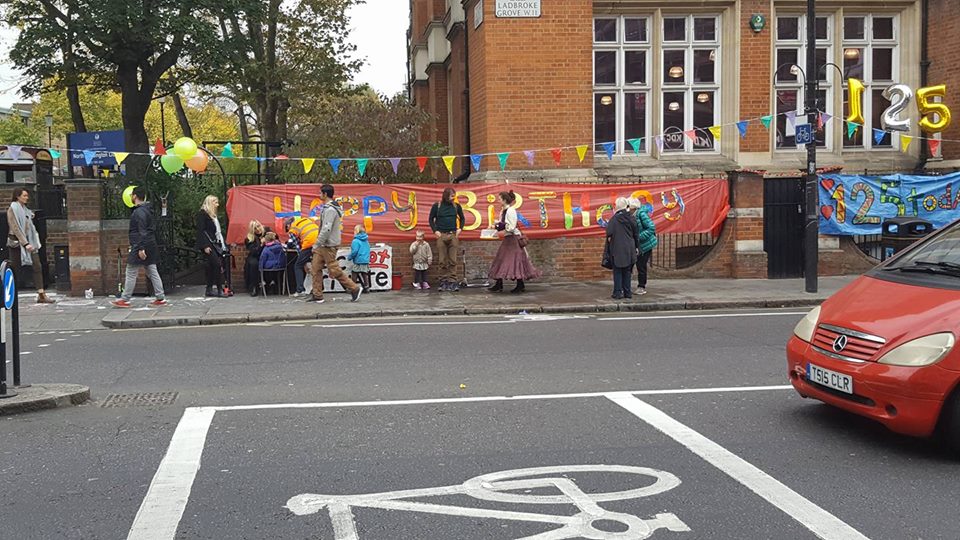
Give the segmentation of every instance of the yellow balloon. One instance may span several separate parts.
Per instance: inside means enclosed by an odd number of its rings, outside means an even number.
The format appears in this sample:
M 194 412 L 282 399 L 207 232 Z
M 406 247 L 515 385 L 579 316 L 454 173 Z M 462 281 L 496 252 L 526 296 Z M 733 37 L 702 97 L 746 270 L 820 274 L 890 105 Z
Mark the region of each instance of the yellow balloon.
M 862 126 L 865 124 L 863 113 L 862 100 L 865 89 L 864 85 L 860 80 L 853 78 L 848 78 L 848 91 L 849 113 L 845 121 Z
M 138 186 L 132 185 L 124 189 L 122 193 L 122 199 L 125 205 L 129 208 L 134 208 L 135 204 L 132 198 L 133 190 Z
M 188 137 L 180 137 L 174 144 L 173 153 L 179 157 L 184 161 L 186 161 L 194 157 L 198 149 L 196 142 L 192 139 Z
M 946 104 L 942 103 L 933 102 L 933 98 L 940 97 L 942 100 L 946 95 L 946 85 L 943 84 L 935 86 L 917 89 L 916 96 L 919 111 L 921 116 L 919 121 L 919 125 L 922 130 L 929 134 L 934 134 L 944 131 L 950 124 L 952 119 L 950 109 Z M 935 122 L 932 118 L 935 113 L 939 117 Z

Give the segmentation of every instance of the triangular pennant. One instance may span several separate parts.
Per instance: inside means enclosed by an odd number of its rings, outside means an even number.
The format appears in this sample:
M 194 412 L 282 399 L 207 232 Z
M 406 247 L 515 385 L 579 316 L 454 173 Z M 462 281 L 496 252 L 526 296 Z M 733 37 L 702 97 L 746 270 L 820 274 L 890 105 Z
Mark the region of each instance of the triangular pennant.
M 789 134 L 795 133 L 796 129 L 796 121 L 797 115 L 796 111 L 789 111 L 785 113 L 786 119 L 786 132 Z
M 857 130 L 858 126 L 858 125 L 852 122 L 848 121 L 846 122 L 847 130 L 847 136 L 852 139 Z
M 163 143 L 161 139 L 157 139 L 155 144 L 154 151 L 154 155 L 159 156 L 166 155 L 166 150 Z
M 456 157 L 451 155 L 441 157 L 449 173 L 452 174 L 453 172 L 453 167 Z
M 13 160 L 18 160 L 20 157 L 22 149 L 22 145 L 7 145 L 7 149 L 9 157 Z
M 766 116 L 762 116 L 760 119 L 761 124 L 767 129 L 770 129 L 771 124 L 773 116 L 772 118 L 771 114 Z
M 873 130 L 874 140 L 875 144 L 880 144 L 885 136 L 886 132 L 880 129 L 878 129 L 874 128 Z
M 582 163 L 585 158 L 588 149 L 588 145 L 580 145 L 576 147 L 576 148 L 579 160 Z
M 901 149 L 903 153 L 907 152 L 914 137 L 905 134 L 901 134 L 900 137 Z
M 501 171 L 505 170 L 505 169 L 509 155 L 509 153 L 505 152 L 497 154 Z
M 113 155 L 115 159 L 117 165 L 118 165 L 122 164 L 124 160 L 128 157 L 129 153 L 127 152 L 114 152 Z
M 602 144 L 604 150 L 607 155 L 608 159 L 612 160 L 613 155 L 615 150 L 615 142 L 607 142 Z
M 480 171 L 481 163 L 483 156 L 479 154 L 472 154 L 470 158 L 472 165 L 475 171 Z
M 826 125 L 832 118 L 832 116 L 826 113 L 821 112 L 818 117 L 818 129 L 823 130 Z
M 83 150 L 82 152 L 87 166 L 92 165 L 93 160 L 96 156 L 97 151 L 91 150 Z
M 715 140 L 720 140 L 721 138 L 722 127 L 720 126 L 714 126 L 709 128 L 709 130 L 713 136 Z
M 279 154 L 273 159 L 278 160 L 288 160 L 289 158 L 290 157 L 285 154 Z
M 561 164 L 562 156 L 562 151 L 559 147 L 551 149 L 551 154 L 553 158 L 555 164 L 558 168 Z
M 235 155 L 232 148 L 232 143 L 227 143 L 224 147 L 222 153 L 221 152 L 221 157 L 227 158 L 231 158 L 235 157 Z
M 332 158 L 328 160 L 334 172 L 334 174 L 338 174 L 340 165 L 342 161 L 341 159 L 337 158 Z
M 659 135 L 655 137 L 655 141 L 658 149 L 658 152 L 662 153 L 663 151 L 664 145 L 663 136 Z
M 419 156 L 415 158 L 418 165 L 419 172 L 422 173 L 424 172 L 426 166 L 428 161 L 428 157 L 424 156 Z
M 535 157 L 535 152 L 531 150 L 524 151 L 524 153 L 526 157 L 529 165 L 532 166 L 534 165 Z
M 695 128 L 690 130 L 684 131 L 684 133 L 691 141 L 695 141 L 696 139 L 696 132 Z
M 928 139 L 928 144 L 930 152 L 930 155 L 936 157 L 938 153 L 941 144 L 941 140 L 937 139 L 931 139 Z
M 50 148 L 52 149 L 48 149 L 48 150 L 50 154 L 53 159 L 59 159 L 62 155 L 60 151 Z
M 360 158 L 356 160 L 356 162 L 358 171 L 361 177 L 363 177 L 369 161 L 367 158 Z
M 110 176 L 110 170 L 108 169 L 103 169 L 103 171 L 102 171 L 105 178 L 109 178 Z
M 639 155 L 642 138 L 634 138 L 632 139 L 628 139 L 627 141 L 632 147 L 634 151 L 635 155 Z
M 741 139 L 746 137 L 749 123 L 748 121 L 741 121 L 737 123 L 737 127 L 739 131 Z
M 263 163 L 267 161 L 267 158 L 265 157 L 258 157 L 260 156 L 253 158 L 258 162 Z
M 389 161 L 390 162 L 393 169 L 394 175 L 398 174 L 398 168 L 401 161 L 401 158 L 390 158 Z
M 311 171 L 313 167 L 315 162 L 315 158 L 303 158 L 302 162 L 304 173 L 307 174 Z

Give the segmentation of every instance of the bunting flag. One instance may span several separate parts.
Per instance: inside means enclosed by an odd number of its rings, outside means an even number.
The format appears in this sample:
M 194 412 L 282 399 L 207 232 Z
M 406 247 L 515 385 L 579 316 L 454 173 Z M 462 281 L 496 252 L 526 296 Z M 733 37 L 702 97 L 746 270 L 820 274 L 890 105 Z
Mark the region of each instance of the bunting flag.
M 7 145 L 7 149 L 9 157 L 13 160 L 18 160 L 20 157 L 22 149 L 22 145 Z
M 562 151 L 559 147 L 551 149 L 551 154 L 553 158 L 554 162 L 557 167 L 560 167 L 562 158 Z
M 771 125 L 772 119 L 773 118 L 770 114 L 766 116 L 762 116 L 760 119 L 761 124 L 767 129 L 769 130 Z
M 931 156 L 936 157 L 938 153 L 940 146 L 941 142 L 939 139 L 935 139 L 931 138 L 932 139 L 928 139 L 928 144 Z
M 224 147 L 222 153 L 221 152 L 221 157 L 230 158 L 235 157 L 232 147 L 232 143 L 227 143 Z
M 262 163 L 266 162 L 268 158 L 259 156 L 254 158 L 256 162 Z
M 328 160 L 334 172 L 334 174 L 338 174 L 340 165 L 342 161 L 341 159 L 337 158 L 332 158 Z
M 280 160 L 287 160 L 290 158 L 285 154 L 279 154 L 273 159 Z
M 505 170 L 505 169 L 509 155 L 509 153 L 505 152 L 497 154 L 501 171 Z
M 479 154 L 474 154 L 470 156 L 471 163 L 475 171 L 479 172 L 481 165 L 481 163 L 483 156 Z
M 428 161 L 428 157 L 424 156 L 418 156 L 416 159 L 418 165 L 419 173 L 423 173 Z
M 129 153 L 127 152 L 114 152 L 113 155 L 116 161 L 117 165 L 118 165 L 122 164 L 124 160 L 128 157 Z
M 873 130 L 874 140 L 875 144 L 880 144 L 885 136 L 886 132 L 880 129 L 878 129 L 874 128 Z
M 848 138 L 852 139 L 857 130 L 858 126 L 858 125 L 852 122 L 848 121 L 846 122 L 847 130 L 847 134 Z
M 105 178 L 109 178 L 110 176 L 110 171 L 109 169 L 105 169 L 102 171 Z
M 826 125 L 832 118 L 832 116 L 826 113 L 821 112 L 818 117 L 818 129 L 823 130 Z
M 356 160 L 356 162 L 358 171 L 361 177 L 365 176 L 365 172 L 369 161 L 369 159 L 365 158 L 360 158 Z
M 634 139 L 630 139 L 627 141 L 632 147 L 634 151 L 635 155 L 639 155 L 642 138 L 635 138 Z
M 391 164 L 393 171 L 395 175 L 398 174 L 398 168 L 401 161 L 401 158 L 390 158 L 389 161 Z
M 453 172 L 453 167 L 456 157 L 451 155 L 441 157 L 449 173 L 452 174 Z
M 714 126 L 709 128 L 709 130 L 713 136 L 715 140 L 719 140 L 721 139 L 722 127 L 720 126 Z
M 576 147 L 577 154 L 580 162 L 582 163 L 584 161 L 587 151 L 589 147 L 588 145 L 580 145 Z
M 662 153 L 663 151 L 664 144 L 663 137 L 659 135 L 655 137 L 655 141 L 658 149 L 658 152 Z
M 602 144 L 602 146 L 607 155 L 608 159 L 612 160 L 613 155 L 615 150 L 615 142 L 607 142 Z
M 311 171 L 315 162 L 315 158 L 305 158 L 301 160 L 303 165 L 304 173 L 307 174 Z
M 55 149 L 52 148 L 48 150 L 50 154 L 53 159 L 58 159 L 62 156 L 61 152 Z
M 737 123 L 737 127 L 739 131 L 740 135 L 741 138 L 745 138 L 747 134 L 747 131 L 749 123 L 748 121 L 741 121 Z
M 87 166 L 91 166 L 94 158 L 96 157 L 96 151 L 92 150 L 83 150 L 82 152 Z
M 154 151 L 154 155 L 159 156 L 166 155 L 166 150 L 163 143 L 161 139 L 157 139 L 155 144 Z
M 696 130 L 694 129 L 689 129 L 691 130 L 684 131 L 684 134 L 692 141 L 696 141 Z
M 907 153 L 908 150 L 912 142 L 913 138 L 911 135 L 901 134 L 900 137 L 901 149 L 903 153 Z
M 786 133 L 791 134 L 795 133 L 796 129 L 796 125 L 797 111 L 789 111 L 785 113 L 786 119 Z
M 535 152 L 531 150 L 527 150 L 529 151 L 524 151 L 524 154 L 526 157 L 529 165 L 532 166 L 534 165 L 535 157 Z

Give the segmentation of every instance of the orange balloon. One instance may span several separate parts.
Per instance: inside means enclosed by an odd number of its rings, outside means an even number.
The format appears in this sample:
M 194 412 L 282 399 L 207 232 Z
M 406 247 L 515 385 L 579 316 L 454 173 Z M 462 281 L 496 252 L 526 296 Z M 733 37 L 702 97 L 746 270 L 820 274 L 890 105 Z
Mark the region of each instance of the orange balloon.
M 209 158 L 204 150 L 198 149 L 195 156 L 185 162 L 186 166 L 193 171 L 199 173 L 205 171 L 209 163 Z

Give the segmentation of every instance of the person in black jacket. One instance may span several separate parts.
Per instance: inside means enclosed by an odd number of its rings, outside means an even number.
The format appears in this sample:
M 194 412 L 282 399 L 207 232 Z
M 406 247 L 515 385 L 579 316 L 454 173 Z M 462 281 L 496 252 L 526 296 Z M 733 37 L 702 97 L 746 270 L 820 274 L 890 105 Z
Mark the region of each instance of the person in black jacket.
M 251 220 L 248 226 L 248 233 L 245 240 L 246 254 L 244 269 L 244 274 L 245 284 L 250 296 L 257 296 L 260 279 L 259 266 L 259 260 L 262 249 L 262 239 L 265 233 L 264 227 L 258 220 Z
M 222 270 L 222 260 L 226 250 L 221 227 L 216 214 L 219 207 L 219 199 L 215 196 L 209 194 L 205 199 L 197 215 L 196 224 L 197 230 L 196 249 L 202 253 L 205 259 L 206 287 L 205 296 L 210 297 L 225 297 L 229 295 L 224 292 L 224 278 Z
M 632 298 L 631 285 L 633 267 L 636 263 L 638 255 L 638 230 L 635 217 L 627 211 L 627 199 L 620 197 L 615 202 L 616 212 L 606 227 L 606 236 L 613 265 L 613 277 L 614 285 L 612 298 L 616 299 L 627 298 Z
M 145 188 L 138 186 L 133 189 L 132 198 L 135 208 L 131 216 L 128 235 L 130 246 L 125 276 L 125 283 L 120 299 L 112 302 L 115 307 L 122 308 L 131 308 L 130 300 L 136 285 L 140 267 L 144 267 L 146 274 L 154 289 L 155 299 L 150 305 L 157 306 L 166 305 L 163 285 L 156 265 L 158 253 L 152 209 L 149 203 L 145 202 Z
M 463 210 L 455 198 L 456 191 L 449 187 L 444 189 L 441 200 L 432 206 L 429 215 L 429 224 L 437 239 L 437 243 L 441 291 L 459 291 L 459 281 L 457 277 L 457 260 L 459 249 L 459 237 L 465 221 Z

